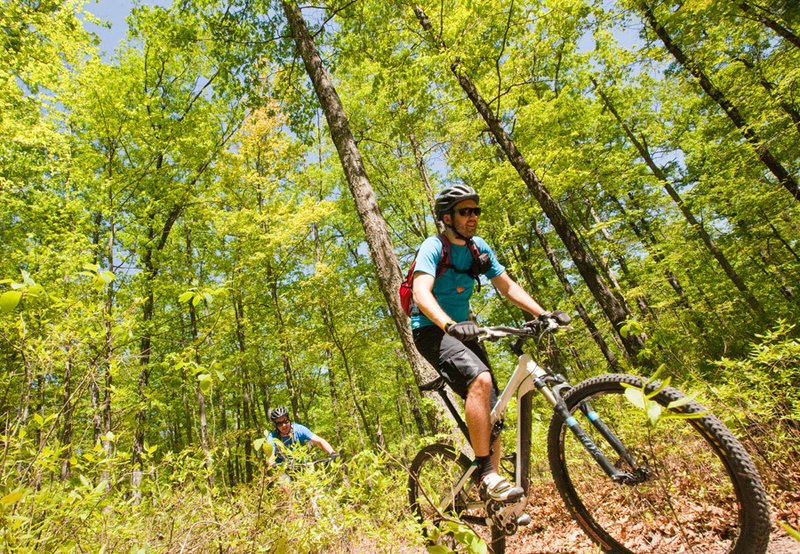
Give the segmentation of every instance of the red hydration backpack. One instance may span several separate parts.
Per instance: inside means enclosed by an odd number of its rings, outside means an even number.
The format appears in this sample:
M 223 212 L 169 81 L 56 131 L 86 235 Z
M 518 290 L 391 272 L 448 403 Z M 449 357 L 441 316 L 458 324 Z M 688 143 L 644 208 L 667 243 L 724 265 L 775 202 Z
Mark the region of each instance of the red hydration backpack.
M 399 294 L 402 308 L 405 313 L 410 316 L 411 312 L 411 306 L 413 302 L 413 279 L 416 262 L 416 254 L 408 271 L 406 279 L 399 287 Z M 447 269 L 452 267 L 450 264 L 450 241 L 444 233 L 438 234 L 442 247 L 442 251 L 437 266 L 435 278 L 440 277 Z M 477 247 L 471 239 L 467 241 L 470 252 L 474 260 L 478 260 L 479 254 Z

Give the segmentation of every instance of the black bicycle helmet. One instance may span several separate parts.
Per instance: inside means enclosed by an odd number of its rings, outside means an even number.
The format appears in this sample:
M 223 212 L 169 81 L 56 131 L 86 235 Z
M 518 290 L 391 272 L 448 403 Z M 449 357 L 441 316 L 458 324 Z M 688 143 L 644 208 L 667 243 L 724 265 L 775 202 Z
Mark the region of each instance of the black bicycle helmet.
M 479 203 L 479 194 L 471 187 L 464 184 L 458 184 L 441 191 L 437 196 L 435 202 L 436 215 L 439 220 L 442 220 L 444 214 L 450 212 L 452 208 L 462 201 L 472 199 Z
M 289 415 L 288 409 L 283 406 L 279 406 L 275 408 L 270 412 L 270 417 L 273 422 L 282 417 Z

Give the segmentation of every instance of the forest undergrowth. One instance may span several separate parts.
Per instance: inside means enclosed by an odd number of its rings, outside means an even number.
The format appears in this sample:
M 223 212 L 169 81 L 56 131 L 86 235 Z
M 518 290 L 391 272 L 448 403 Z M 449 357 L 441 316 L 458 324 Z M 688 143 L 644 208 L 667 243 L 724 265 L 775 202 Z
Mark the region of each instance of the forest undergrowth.
M 259 458 L 254 460 L 251 482 L 230 487 L 232 468 L 197 449 L 161 453 L 154 447 L 147 450 L 145 475 L 137 491 L 131 485 L 129 456 L 105 457 L 103 448 L 72 454 L 69 478 L 59 479 L 63 466 L 62 451 L 45 440 L 49 421 L 34 417 L 37 427 L 4 434 L 0 502 L 1 550 L 19 552 L 359 552 L 426 552 L 422 531 L 409 511 L 406 490 L 408 459 L 420 444 L 432 438 L 417 438 L 398 455 L 379 449 L 366 449 L 331 464 L 315 466 L 295 474 L 289 486 L 278 484 L 280 472 L 268 469 Z M 712 388 L 707 380 L 686 386 L 740 437 L 760 470 L 770 499 L 774 539 L 784 545 L 769 550 L 773 553 L 793 552 L 795 540 L 788 535 L 800 527 L 800 410 L 796 377 L 800 361 L 800 341 L 793 337 L 793 327 L 785 323 L 760 338 L 745 359 L 716 361 Z M 515 552 L 591 552 L 595 549 L 567 514 L 549 476 L 544 448 L 545 419 L 534 423 L 531 501 L 528 508 L 533 523 L 508 542 Z M 467 541 L 457 552 L 482 552 L 486 544 Z

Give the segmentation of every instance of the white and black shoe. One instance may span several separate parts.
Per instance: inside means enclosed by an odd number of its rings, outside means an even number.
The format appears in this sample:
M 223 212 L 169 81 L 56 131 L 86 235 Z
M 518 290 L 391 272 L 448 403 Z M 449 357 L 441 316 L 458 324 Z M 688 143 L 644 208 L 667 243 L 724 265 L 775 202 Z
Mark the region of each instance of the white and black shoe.
M 517 501 L 525 494 L 522 488 L 514 486 L 503 477 L 496 473 L 490 473 L 482 479 L 480 487 L 481 496 L 485 499 L 489 500 L 493 500 L 499 503 L 512 503 Z

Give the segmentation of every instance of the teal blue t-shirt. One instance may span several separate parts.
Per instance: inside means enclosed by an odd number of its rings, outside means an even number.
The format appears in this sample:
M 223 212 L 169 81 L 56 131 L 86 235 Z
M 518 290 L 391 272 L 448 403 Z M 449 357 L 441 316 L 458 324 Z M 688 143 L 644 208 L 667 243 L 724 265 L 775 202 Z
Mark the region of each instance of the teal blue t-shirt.
M 433 294 L 442 309 L 456 322 L 468 320 L 470 298 L 476 281 L 467 275 L 449 268 L 434 281 Z M 420 247 L 416 258 L 415 273 L 425 273 L 436 277 L 437 265 L 442 254 L 441 240 L 438 235 L 427 238 Z M 463 271 L 468 270 L 474 260 L 467 245 L 450 244 L 450 264 Z M 505 272 L 505 267 L 498 261 L 495 254 L 486 241 L 479 237 L 473 237 L 473 241 L 479 252 L 490 254 L 491 266 L 484 274 L 489 280 Z M 411 323 L 412 329 L 433 325 L 432 321 L 422 314 L 418 307 L 412 303 L 411 314 Z
M 316 436 L 313 432 L 302 424 L 291 422 L 291 433 L 284 437 L 280 437 L 278 431 L 274 430 L 269 433 L 268 440 L 274 445 L 276 456 L 276 463 L 283 463 L 286 458 L 297 445 L 303 446 L 310 442 Z

